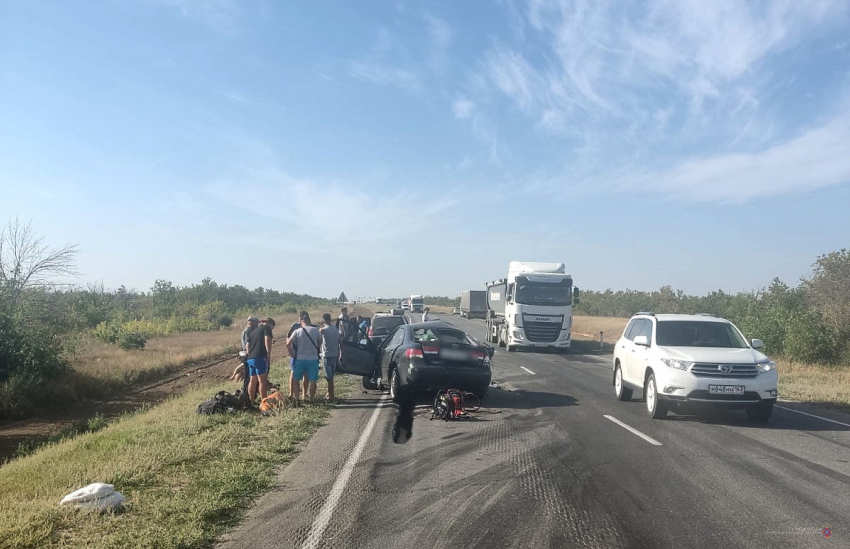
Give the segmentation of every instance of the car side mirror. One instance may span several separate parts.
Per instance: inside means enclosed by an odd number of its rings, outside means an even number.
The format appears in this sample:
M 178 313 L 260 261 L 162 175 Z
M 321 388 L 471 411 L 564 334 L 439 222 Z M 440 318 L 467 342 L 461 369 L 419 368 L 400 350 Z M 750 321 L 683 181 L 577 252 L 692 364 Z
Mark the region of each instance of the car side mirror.
M 763 348 L 764 344 L 762 340 L 758 339 L 753 339 L 752 338 L 751 343 L 752 348 L 758 350 Z
M 637 345 L 647 347 L 649 346 L 649 342 L 647 336 L 643 335 L 640 335 L 635 337 L 633 341 L 635 345 Z

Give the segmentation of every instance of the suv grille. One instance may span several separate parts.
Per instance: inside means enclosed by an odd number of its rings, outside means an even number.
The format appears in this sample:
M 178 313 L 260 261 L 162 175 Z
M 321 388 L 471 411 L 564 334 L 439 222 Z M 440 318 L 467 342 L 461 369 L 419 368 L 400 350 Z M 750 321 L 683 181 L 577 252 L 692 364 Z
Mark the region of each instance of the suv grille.
M 533 322 L 525 321 L 524 326 L 524 332 L 529 341 L 536 342 L 553 342 L 557 340 L 561 329 L 561 323 Z
M 758 376 L 758 368 L 753 364 L 727 364 L 705 363 L 696 363 L 690 370 L 692 374 L 698 377 L 711 378 L 754 378 Z M 725 373 L 722 369 L 728 369 Z

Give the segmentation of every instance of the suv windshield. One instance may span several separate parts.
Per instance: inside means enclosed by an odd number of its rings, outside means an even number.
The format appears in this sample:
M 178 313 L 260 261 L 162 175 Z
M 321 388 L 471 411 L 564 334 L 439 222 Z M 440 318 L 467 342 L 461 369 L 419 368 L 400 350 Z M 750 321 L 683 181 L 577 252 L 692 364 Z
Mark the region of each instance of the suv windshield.
M 389 334 L 392 330 L 401 325 L 404 324 L 404 318 L 400 316 L 388 316 L 384 317 L 377 317 L 372 319 L 372 323 L 373 335 L 380 336 Z
M 698 347 L 741 348 L 749 347 L 747 343 L 730 323 L 724 322 L 689 321 L 659 321 L 657 323 L 656 343 L 661 346 Z
M 567 305 L 571 304 L 571 287 L 562 285 L 548 284 L 516 283 L 516 295 L 515 299 L 517 303 L 533 305 L 537 304 L 552 305 Z

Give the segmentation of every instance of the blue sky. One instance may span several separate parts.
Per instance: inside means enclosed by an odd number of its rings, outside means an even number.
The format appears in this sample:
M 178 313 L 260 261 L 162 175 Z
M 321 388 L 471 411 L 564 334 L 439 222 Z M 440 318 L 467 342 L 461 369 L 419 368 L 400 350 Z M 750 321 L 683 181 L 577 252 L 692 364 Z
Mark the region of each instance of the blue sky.
M 454 295 L 505 275 L 509 260 L 564 261 L 580 288 L 653 289 L 669 284 L 690 293 L 753 290 L 778 277 L 792 284 L 809 273 L 816 256 L 850 245 L 850 5 L 842 1 L 705 1 L 283 2 L 268 0 L 143 0 L 23 2 L 0 0 L 0 220 L 29 220 L 50 245 L 78 244 L 78 285 L 94 282 L 146 290 L 160 277 L 185 286 L 208 276 L 219 282 L 323 295 L 376 296 L 416 293 Z

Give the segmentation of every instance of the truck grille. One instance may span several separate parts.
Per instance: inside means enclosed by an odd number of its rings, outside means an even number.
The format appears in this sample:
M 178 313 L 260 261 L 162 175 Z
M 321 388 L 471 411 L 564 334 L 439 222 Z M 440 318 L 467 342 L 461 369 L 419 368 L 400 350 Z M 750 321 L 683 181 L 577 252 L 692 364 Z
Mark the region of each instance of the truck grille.
M 696 363 L 690 370 L 692 374 L 698 377 L 711 378 L 754 378 L 758 376 L 758 368 L 753 364 L 727 364 L 705 363 Z M 729 371 L 725 372 L 721 369 L 729 367 Z
M 560 323 L 534 322 L 525 321 L 524 326 L 525 337 L 532 342 L 553 342 L 557 340 L 561 329 Z

